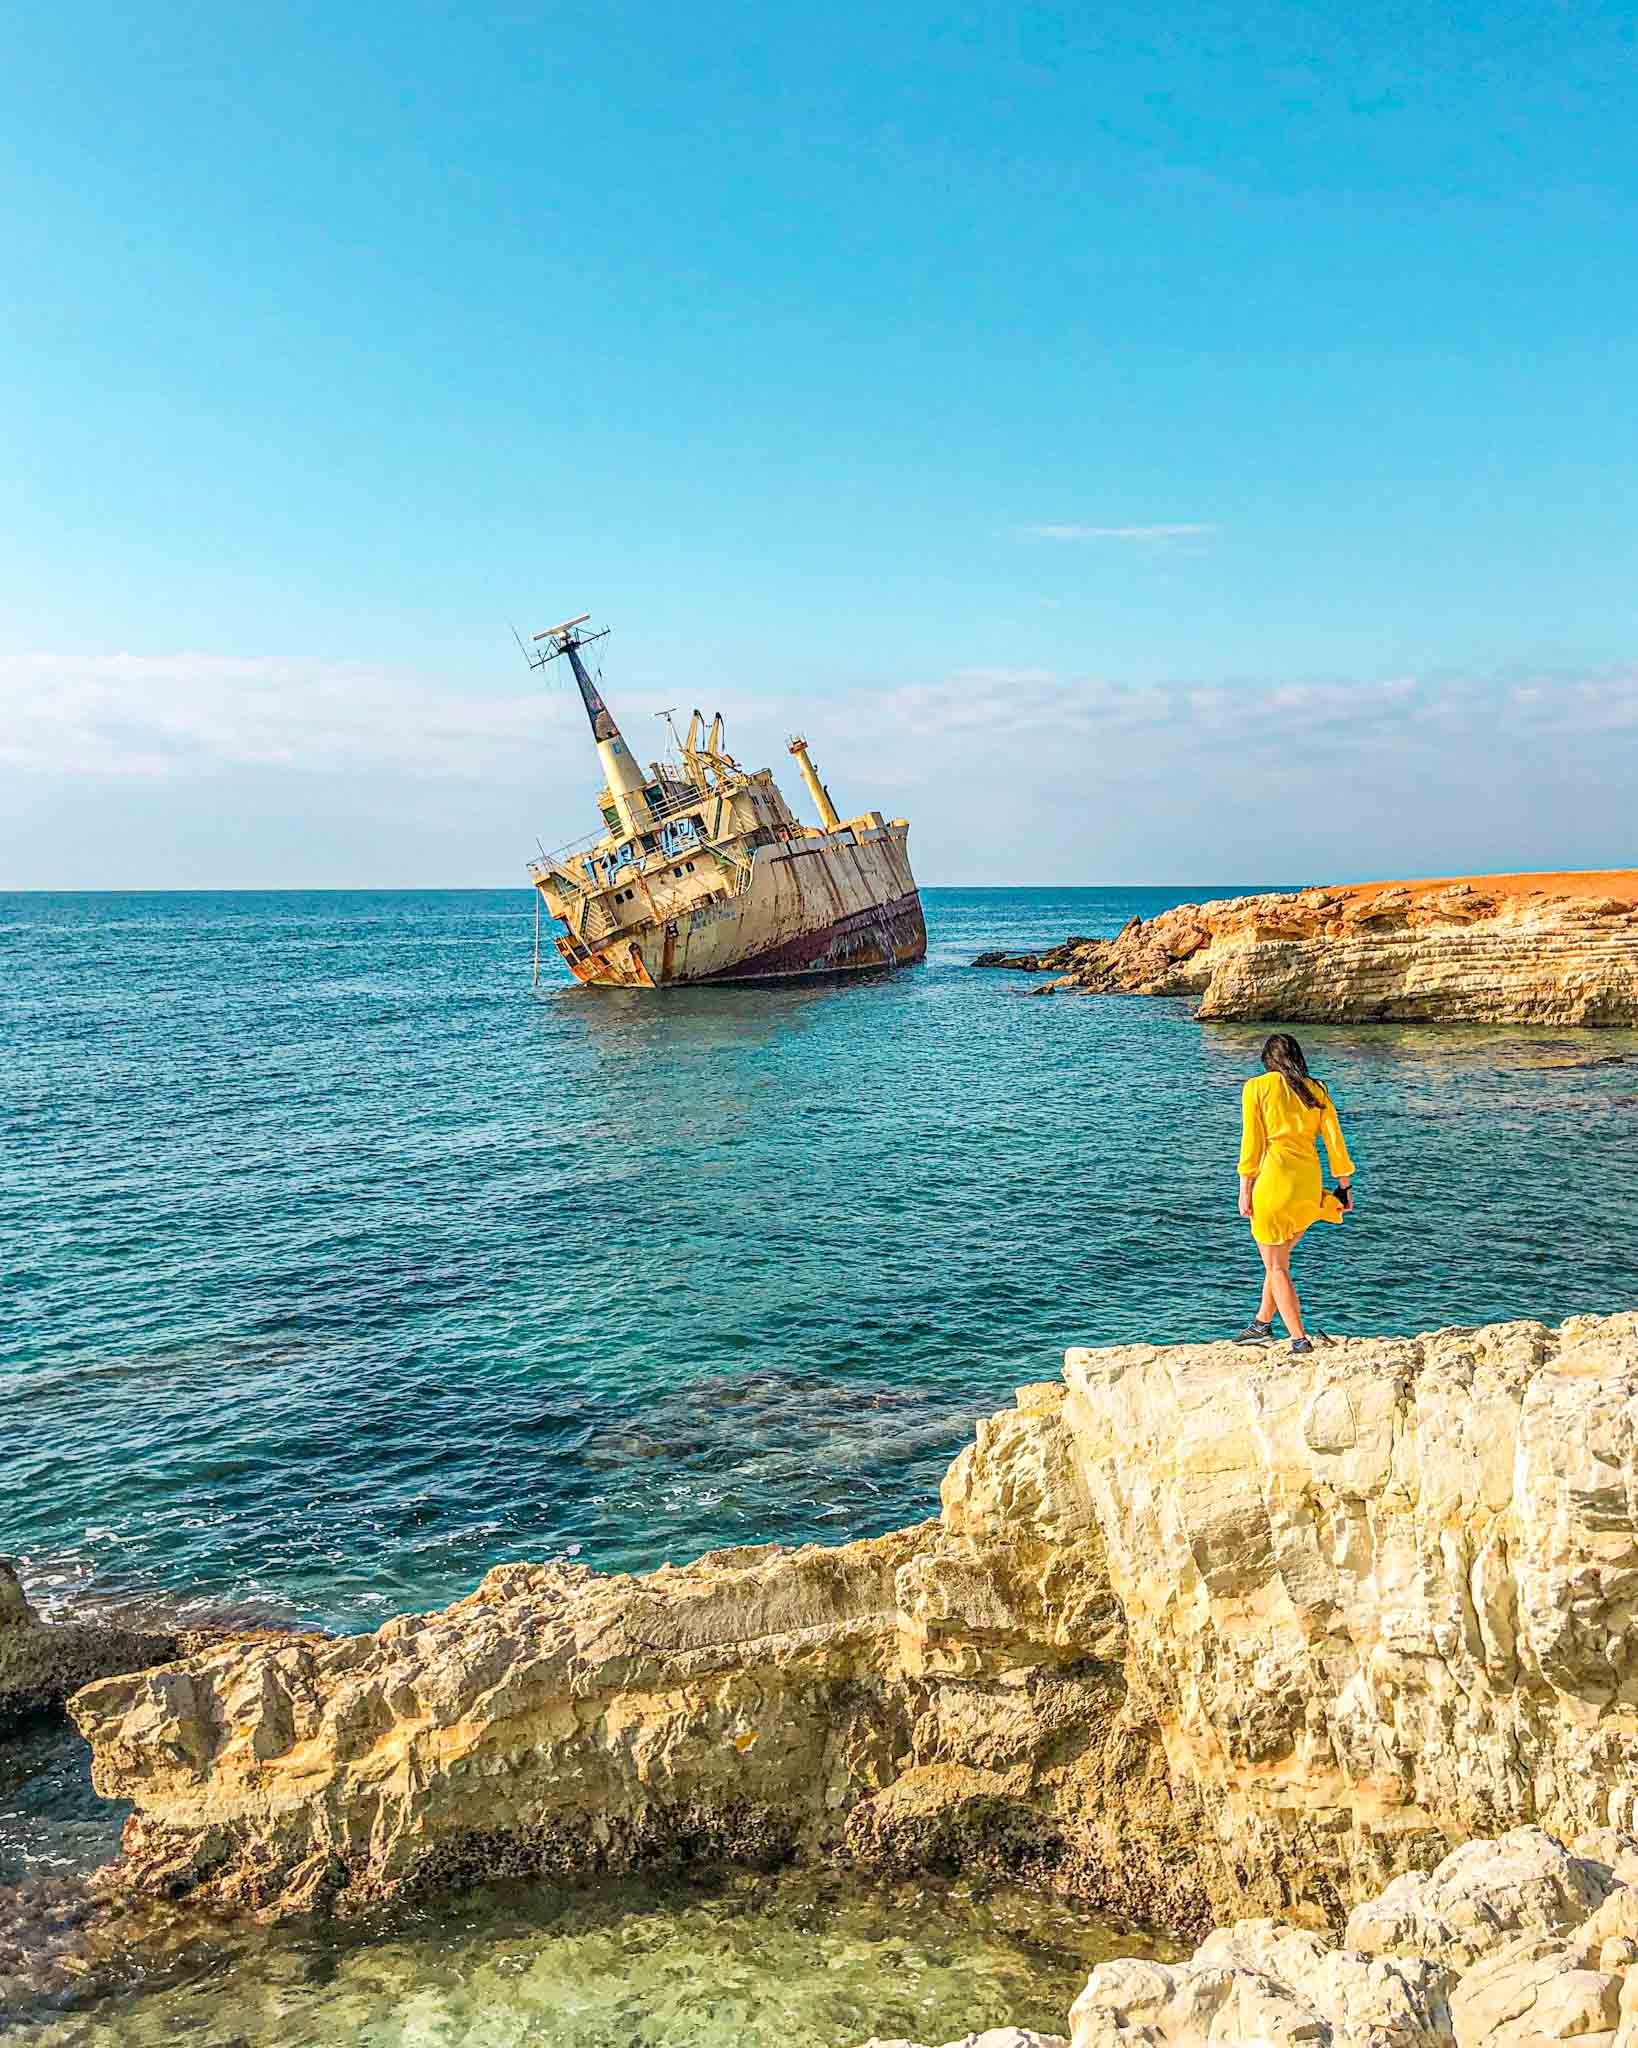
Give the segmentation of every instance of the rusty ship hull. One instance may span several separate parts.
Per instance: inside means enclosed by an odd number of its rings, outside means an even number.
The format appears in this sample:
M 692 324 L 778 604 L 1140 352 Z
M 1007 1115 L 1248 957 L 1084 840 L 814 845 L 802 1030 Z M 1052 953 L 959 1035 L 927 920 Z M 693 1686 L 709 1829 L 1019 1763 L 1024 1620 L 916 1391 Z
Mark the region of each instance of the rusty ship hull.
M 562 927 L 554 946 L 575 980 L 589 985 L 645 988 L 835 976 L 912 965 L 927 952 L 924 915 L 908 852 L 908 822 L 871 811 L 843 820 L 810 759 L 805 738 L 793 738 L 789 746 L 821 821 L 817 828 L 797 817 L 767 770 L 747 771 L 725 751 L 720 714 L 708 726 L 697 710 L 673 760 L 639 768 L 580 656 L 589 640 L 579 618 L 535 637 L 551 643 L 540 663 L 565 655 L 581 694 L 607 780 L 597 799 L 605 830 L 529 865 L 540 907 Z
M 902 834 L 882 825 L 852 838 L 845 830 L 827 843 L 757 848 L 754 871 L 744 889 L 629 929 L 589 952 L 559 940 L 559 949 L 575 978 L 590 984 L 650 987 L 776 980 L 851 973 L 910 965 L 926 955 L 926 929 L 920 898 L 909 870 Z

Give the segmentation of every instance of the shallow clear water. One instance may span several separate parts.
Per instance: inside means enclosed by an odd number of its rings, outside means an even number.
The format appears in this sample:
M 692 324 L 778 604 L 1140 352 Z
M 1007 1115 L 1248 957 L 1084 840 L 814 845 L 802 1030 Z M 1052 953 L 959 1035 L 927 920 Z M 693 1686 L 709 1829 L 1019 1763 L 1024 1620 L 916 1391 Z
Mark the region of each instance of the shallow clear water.
M 437 1915 L 406 1916 L 372 1929 L 243 1930 L 193 1945 L 132 1990 L 74 1988 L 55 2011 L 37 2004 L 13 2039 L 29 2048 L 165 2048 L 201 2042 L 256 2048 L 592 2048 L 854 2048 L 873 2031 L 939 2042 L 972 2027 L 1016 2023 L 1056 2031 L 1094 1964 L 1115 1954 L 1176 1954 L 1174 1946 L 1031 1893 L 936 1883 L 872 1884 L 826 1872 L 789 1872 L 773 1878 L 729 1873 L 709 1883 L 661 1888 L 629 1883 L 595 1893 L 559 1892 L 546 1885 L 486 1890 Z
M 7 1455 L 0 1542 L 47 1604 L 147 1595 L 353 1629 L 467 1591 L 490 1563 L 521 1556 L 640 1568 L 729 1541 L 865 1535 L 925 1514 L 973 1419 L 1058 1368 L 1067 1343 L 1203 1337 L 1238 1327 L 1255 1303 L 1255 1258 L 1233 1205 L 1238 1092 L 1264 1028 L 1197 1025 L 1181 1003 L 1020 997 L 1031 977 L 968 971 L 974 952 L 1097 933 L 1226 884 L 1181 891 L 927 891 L 932 950 L 925 967 L 853 985 L 623 995 L 530 985 L 528 893 L 0 897 L 0 1041 L 8 1136 L 0 1168 Z M 1376 1026 L 1304 1030 L 1313 1065 L 1333 1083 L 1360 1168 L 1358 1216 L 1304 1243 L 1298 1285 L 1322 1328 L 1386 1332 L 1638 1303 L 1630 1198 L 1638 1171 L 1638 1036 Z M 58 1752 L 0 1792 L 0 1869 L 85 1859 L 104 1824 L 94 1806 L 66 1820 L 76 1764 Z

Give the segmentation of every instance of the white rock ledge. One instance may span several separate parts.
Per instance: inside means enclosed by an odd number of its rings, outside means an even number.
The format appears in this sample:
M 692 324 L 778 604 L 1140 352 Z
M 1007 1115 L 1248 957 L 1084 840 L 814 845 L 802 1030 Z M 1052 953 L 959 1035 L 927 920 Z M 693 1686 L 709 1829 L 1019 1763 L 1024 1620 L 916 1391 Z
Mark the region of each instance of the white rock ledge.
M 1638 1314 L 1323 1344 L 1308 1358 L 1225 1343 L 1070 1352 L 1062 1383 L 1022 1388 L 1015 1408 L 982 1422 L 944 1480 L 938 1520 L 840 1549 L 740 1548 L 638 1578 L 522 1564 L 497 1567 L 468 1599 L 354 1639 L 242 1644 L 86 1687 L 71 1708 L 94 1748 L 97 1787 L 136 1806 L 113 1880 L 268 1913 L 335 1907 L 511 1871 L 592 1871 L 670 1861 L 835 1856 L 892 1866 L 1002 1870 L 1191 1934 L 1234 1922 L 1232 1945 L 1176 1982 L 1143 1975 L 1154 2027 L 1201 1976 L 1249 1985 L 1252 1915 L 1335 1934 L 1357 1908 L 1350 1949 L 1466 1973 L 1485 1934 L 1462 1880 L 1448 1900 L 1428 1875 L 1462 1844 L 1537 1825 L 1563 1841 L 1634 1828 L 1638 1767 Z M 1316 2011 L 1340 1972 L 1392 2013 L 1393 2040 L 1435 1999 L 1425 1975 L 1298 1958 L 1288 1941 L 1277 1958 Z M 1595 1911 L 1573 1870 L 1541 1885 L 1524 1870 L 1519 1938 L 1558 1942 L 1567 1912 Z M 1605 2009 L 1578 1979 L 1586 2016 Z
M 1567 1849 L 1538 1828 L 1522 1828 L 1492 1842 L 1466 1844 L 1426 1875 L 1401 1877 L 1380 1897 L 1355 1907 L 1342 1947 L 1315 1933 L 1265 1918 L 1215 1930 L 1186 1964 L 1125 1960 L 1099 1965 L 1071 2009 L 1069 2048 L 1371 2048 L 1540 2048 L 1573 2041 L 1577 2048 L 1638 2048 L 1638 1841 L 1605 1831 Z M 949 2044 L 947 2048 L 1002 2048 L 1045 2038 L 1004 2028 Z M 877 2044 L 866 2048 L 912 2048 L 912 2044 Z

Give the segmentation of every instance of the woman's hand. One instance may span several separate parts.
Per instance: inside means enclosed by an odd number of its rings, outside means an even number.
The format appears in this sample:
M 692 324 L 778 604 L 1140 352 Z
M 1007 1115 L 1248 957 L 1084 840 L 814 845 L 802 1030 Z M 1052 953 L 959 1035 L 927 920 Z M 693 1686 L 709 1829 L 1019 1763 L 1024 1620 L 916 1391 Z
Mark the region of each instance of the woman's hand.
M 1253 1195 L 1254 1177 L 1242 1175 L 1239 1179 L 1238 1209 L 1241 1216 L 1248 1219 L 1253 1215 Z

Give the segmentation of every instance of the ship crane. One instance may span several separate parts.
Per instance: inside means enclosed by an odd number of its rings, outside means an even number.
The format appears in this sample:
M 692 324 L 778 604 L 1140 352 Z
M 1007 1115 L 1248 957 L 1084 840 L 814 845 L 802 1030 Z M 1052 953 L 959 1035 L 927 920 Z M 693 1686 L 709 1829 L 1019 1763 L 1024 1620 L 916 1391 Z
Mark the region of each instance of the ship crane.
M 695 707 L 681 749 L 685 772 L 698 787 L 705 789 L 712 787 L 713 771 L 719 787 L 744 774 L 740 764 L 726 749 L 723 718 L 720 712 L 714 715 L 707 734 L 703 713 Z
M 822 781 L 808 751 L 808 742 L 803 735 L 793 735 L 788 742 L 788 750 L 795 759 L 800 772 L 819 813 L 824 830 L 833 832 L 840 828 L 841 820 L 827 787 Z

